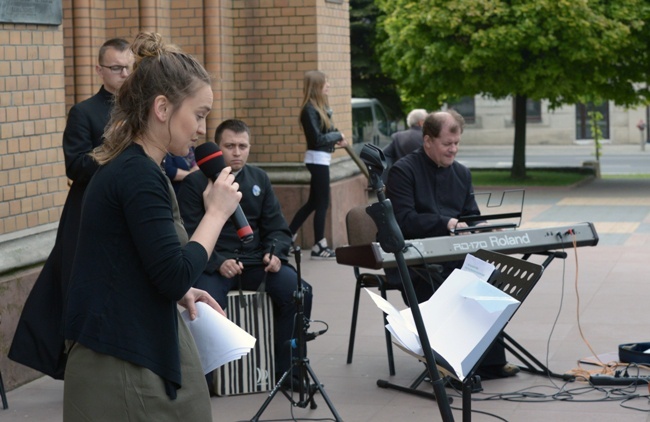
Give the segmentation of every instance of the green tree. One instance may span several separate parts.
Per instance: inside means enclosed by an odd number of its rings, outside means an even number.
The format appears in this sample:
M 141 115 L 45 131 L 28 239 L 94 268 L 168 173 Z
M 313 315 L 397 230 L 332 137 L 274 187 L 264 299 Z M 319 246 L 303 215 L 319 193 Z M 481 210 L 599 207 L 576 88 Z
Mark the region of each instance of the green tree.
M 382 71 L 379 59 L 375 52 L 377 18 L 380 12 L 373 0 L 350 0 L 351 72 L 352 96 L 358 98 L 378 98 L 393 118 L 399 118 L 404 116 L 399 95 L 395 81 L 388 76 Z
M 511 173 L 514 178 L 523 178 L 526 174 L 525 159 L 526 99 L 548 100 L 552 109 L 561 105 L 611 100 L 618 105 L 631 106 L 645 102 L 648 97 L 647 85 L 650 66 L 650 1 L 639 0 L 453 0 L 375 0 L 383 13 L 379 28 L 387 35 L 379 48 L 383 68 L 398 84 L 402 100 L 406 105 L 415 104 L 434 109 L 446 102 L 465 96 L 482 95 L 500 99 L 510 96 L 515 99 L 515 131 L 513 163 Z

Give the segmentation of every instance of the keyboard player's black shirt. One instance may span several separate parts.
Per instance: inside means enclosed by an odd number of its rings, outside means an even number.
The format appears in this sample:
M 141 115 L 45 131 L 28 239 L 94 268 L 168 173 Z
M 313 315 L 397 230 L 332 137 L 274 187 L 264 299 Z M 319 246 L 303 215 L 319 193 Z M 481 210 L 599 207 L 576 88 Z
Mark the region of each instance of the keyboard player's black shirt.
M 474 197 L 470 170 L 456 161 L 448 168 L 438 167 L 427 155 L 422 147 L 399 160 L 390 168 L 386 188 L 386 195 L 392 203 L 397 223 L 401 229 L 405 239 L 429 238 L 450 235 L 447 226 L 450 219 L 470 215 L 481 215 Z M 446 278 L 462 261 L 450 261 L 443 264 L 442 279 Z M 422 290 L 415 285 L 419 303 L 428 299 L 432 293 L 425 285 Z M 411 270 L 414 284 L 428 283 L 427 279 L 419 272 Z M 396 272 L 387 270 L 386 273 L 391 283 L 401 283 Z
M 386 196 L 390 199 L 394 209 L 396 219 L 406 239 L 425 238 L 450 235 L 447 226 L 450 219 L 470 215 L 481 215 L 474 197 L 470 169 L 455 161 L 450 167 L 445 168 L 437 166 L 426 154 L 421 147 L 413 153 L 396 162 L 390 170 L 387 183 Z

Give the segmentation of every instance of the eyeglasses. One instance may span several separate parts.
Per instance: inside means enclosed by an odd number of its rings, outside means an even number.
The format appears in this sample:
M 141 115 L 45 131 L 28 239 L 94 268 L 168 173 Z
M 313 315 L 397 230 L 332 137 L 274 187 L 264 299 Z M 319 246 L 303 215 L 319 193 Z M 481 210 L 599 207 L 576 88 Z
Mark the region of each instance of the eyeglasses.
M 125 66 L 117 65 L 109 66 L 101 65 L 100 63 L 100 67 L 109 69 L 111 73 L 116 74 L 121 74 L 125 69 L 127 72 L 127 74 L 131 72 L 131 70 L 130 66 Z

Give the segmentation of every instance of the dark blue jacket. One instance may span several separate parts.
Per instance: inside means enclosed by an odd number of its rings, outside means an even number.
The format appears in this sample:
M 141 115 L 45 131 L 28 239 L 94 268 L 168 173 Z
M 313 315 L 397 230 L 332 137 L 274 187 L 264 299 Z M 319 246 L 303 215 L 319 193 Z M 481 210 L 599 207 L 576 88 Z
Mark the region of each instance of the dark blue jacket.
M 246 164 L 236 176 L 235 180 L 239 185 L 239 189 L 242 193 L 240 205 L 253 232 L 254 237 L 252 241 L 242 245 L 235 228 L 230 219 L 223 227 L 214 250 L 206 268 L 206 273 L 213 273 L 219 270 L 224 261 L 228 259 L 238 258 L 245 264 L 260 264 L 265 253 L 269 252 L 271 245 L 275 243 L 274 254 L 286 263 L 288 257 L 288 253 L 291 243 L 291 234 L 268 176 L 262 169 Z M 200 171 L 189 174 L 184 180 L 178 196 L 179 208 L 187 231 L 190 235 L 195 231 L 205 212 L 203 204 L 202 194 L 208 183 L 206 176 Z

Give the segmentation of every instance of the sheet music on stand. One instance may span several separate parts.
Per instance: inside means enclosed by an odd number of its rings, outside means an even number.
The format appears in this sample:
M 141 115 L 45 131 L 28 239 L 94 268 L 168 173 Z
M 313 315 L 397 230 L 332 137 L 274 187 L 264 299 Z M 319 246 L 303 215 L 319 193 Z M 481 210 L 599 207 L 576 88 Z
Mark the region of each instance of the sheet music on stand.
M 430 342 L 435 355 L 437 364 L 463 382 L 517 309 L 521 302 L 488 283 L 495 271 L 495 266 L 468 254 L 463 268 L 455 270 L 429 300 L 420 304 L 423 319 Z M 380 296 L 366 289 L 377 306 L 388 315 L 386 328 L 390 331 L 398 345 L 413 355 L 421 357 L 424 353 L 409 308 L 399 311 Z
M 489 192 L 475 192 L 474 196 L 478 206 L 481 211 L 481 215 L 467 215 L 458 217 L 459 222 L 467 223 L 470 227 L 464 228 L 457 228 L 451 232 L 457 234 L 469 232 L 475 233 L 489 231 L 509 229 L 516 229 L 521 225 L 525 195 L 524 189 L 515 189 L 502 191 L 500 196 Z M 481 225 L 474 225 L 481 222 Z

